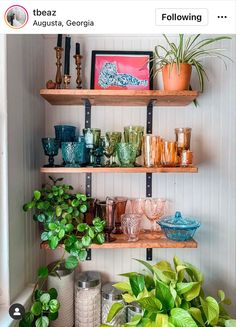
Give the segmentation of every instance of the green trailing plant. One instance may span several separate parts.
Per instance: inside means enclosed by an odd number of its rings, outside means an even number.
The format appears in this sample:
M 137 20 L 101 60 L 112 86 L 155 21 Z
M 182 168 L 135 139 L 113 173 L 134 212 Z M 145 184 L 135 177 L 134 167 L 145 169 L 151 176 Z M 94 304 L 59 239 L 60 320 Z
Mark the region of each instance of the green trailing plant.
M 128 304 L 124 305 L 116 303 L 112 306 L 108 315 L 107 322 L 110 323 L 117 314 L 129 307 L 134 302 L 138 303 L 142 310 L 142 314 L 138 314 L 133 317 L 132 321 L 124 324 L 123 327 L 133 326 L 142 327 L 197 327 L 201 326 L 206 327 L 217 326 L 236 327 L 236 320 L 232 319 L 225 309 L 224 305 L 228 305 L 232 302 L 225 297 L 225 293 L 219 289 L 217 299 L 211 296 L 206 296 L 202 288 L 203 280 L 203 275 L 197 268 L 190 264 L 182 261 L 178 257 L 174 257 L 174 263 L 173 267 L 168 261 L 161 261 L 153 266 L 146 262 L 137 260 L 144 265 L 146 269 L 144 273 L 139 273 L 133 272 L 120 275 L 127 277 L 128 281 L 121 282 L 113 285 L 118 289 L 124 292 L 123 299 Z M 110 326 L 102 324 L 101 327 Z
M 62 178 L 56 179 L 49 177 L 52 183 L 48 183 L 43 186 L 41 190 L 35 190 L 31 200 L 22 207 L 25 212 L 34 210 L 33 219 L 38 222 L 44 227 L 41 233 L 41 240 L 47 242 L 52 250 L 55 250 L 59 245 L 63 245 L 65 249 L 61 258 L 50 271 L 45 267 L 38 268 L 38 277 L 32 295 L 32 304 L 30 310 L 20 322 L 20 327 L 48 327 L 50 320 L 57 319 L 60 305 L 57 299 L 57 292 L 54 288 L 44 293 L 44 287 L 49 275 L 56 275 L 60 278 L 56 271 L 59 266 L 65 262 L 66 269 L 75 269 L 80 261 L 84 261 L 87 257 L 87 253 L 86 249 L 93 243 L 100 244 L 104 243 L 105 237 L 103 232 L 106 222 L 98 217 L 93 218 L 92 226 L 84 222 L 84 215 L 87 211 L 88 207 L 87 196 L 81 193 L 72 193 L 73 189 L 72 185 L 62 184 L 57 184 L 63 180 Z M 64 260 L 66 252 L 70 255 Z
M 170 74 L 174 64 L 178 65 L 177 66 L 177 70 L 180 71 L 180 64 L 188 64 L 194 67 L 196 70 L 200 86 L 200 91 L 203 92 L 204 90 L 204 81 L 207 76 L 206 70 L 202 62 L 202 59 L 209 58 L 217 58 L 223 61 L 227 69 L 226 60 L 232 60 L 221 52 L 226 50 L 218 47 L 212 48 L 207 47 L 224 40 L 228 40 L 232 38 L 225 36 L 214 37 L 202 39 L 200 34 L 188 36 L 184 36 L 184 34 L 180 34 L 179 37 L 178 44 L 171 42 L 167 36 L 163 35 L 167 43 L 167 46 L 157 45 L 154 50 L 154 56 L 155 70 L 154 77 L 166 65 L 170 65 Z

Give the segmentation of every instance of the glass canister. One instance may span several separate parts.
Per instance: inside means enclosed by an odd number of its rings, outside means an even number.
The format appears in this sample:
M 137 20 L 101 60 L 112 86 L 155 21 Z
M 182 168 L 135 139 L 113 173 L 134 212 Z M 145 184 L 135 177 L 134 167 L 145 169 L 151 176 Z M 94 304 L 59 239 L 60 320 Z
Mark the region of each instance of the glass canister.
M 102 323 L 105 324 L 109 326 L 119 327 L 126 322 L 126 315 L 125 310 L 123 310 L 109 323 L 107 323 L 107 317 L 111 307 L 114 303 L 119 303 L 124 304 L 124 302 L 122 296 L 122 292 L 113 287 L 114 283 L 115 282 L 111 282 L 106 284 L 102 287 Z
M 182 150 L 190 150 L 191 131 L 193 129 L 189 128 L 175 128 L 175 132 L 177 145 L 178 151 L 178 155 L 181 155 Z
M 57 275 L 49 274 L 48 279 L 48 289 L 53 288 L 57 289 L 58 295 L 58 299 L 60 303 L 60 307 L 58 319 L 50 322 L 50 326 L 55 327 L 74 327 L 74 270 L 70 270 L 65 267 L 65 263 L 63 262 L 54 270 L 60 277 L 60 279 Z M 57 262 L 52 262 L 48 267 L 49 272 L 56 266 Z
M 130 305 L 127 309 L 127 322 L 130 322 L 134 316 L 139 315 L 137 314 L 142 314 L 142 310 L 138 303 L 137 302 L 133 302 L 131 303 L 130 304 Z
M 79 274 L 77 280 L 76 284 L 75 305 L 75 327 L 99 327 L 101 322 L 101 276 L 99 272 L 95 271 L 86 271 Z

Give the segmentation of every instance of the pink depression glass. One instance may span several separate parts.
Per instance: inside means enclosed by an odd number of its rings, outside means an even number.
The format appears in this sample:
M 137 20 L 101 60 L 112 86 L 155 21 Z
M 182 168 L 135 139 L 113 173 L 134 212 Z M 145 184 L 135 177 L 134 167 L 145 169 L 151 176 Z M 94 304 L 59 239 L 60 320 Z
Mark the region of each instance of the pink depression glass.
M 165 215 L 168 214 L 169 206 L 169 201 L 165 199 L 159 198 L 146 198 L 144 204 L 144 213 L 151 223 L 151 231 L 155 231 L 157 230 L 156 221 Z

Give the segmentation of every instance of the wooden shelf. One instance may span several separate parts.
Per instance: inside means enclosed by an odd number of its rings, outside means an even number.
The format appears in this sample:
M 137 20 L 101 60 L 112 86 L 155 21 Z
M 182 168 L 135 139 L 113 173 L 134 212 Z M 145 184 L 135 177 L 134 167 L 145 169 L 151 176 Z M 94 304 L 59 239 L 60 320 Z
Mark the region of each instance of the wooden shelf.
M 158 232 L 152 233 L 149 231 L 143 231 L 140 235 L 140 239 L 136 242 L 128 242 L 123 234 L 119 235 L 112 235 L 113 238 L 117 238 L 113 242 L 101 244 L 103 245 L 92 244 L 90 248 L 93 249 L 112 249 L 135 248 L 197 248 L 198 245 L 196 241 L 193 239 L 183 242 L 177 242 L 167 239 L 163 232 Z M 47 242 L 41 242 L 41 249 L 46 249 L 46 250 L 50 249 Z
M 53 168 L 45 167 L 41 167 L 40 172 L 43 173 L 64 173 L 62 174 L 69 173 L 196 173 L 198 172 L 198 168 L 194 166 L 189 166 L 191 167 L 160 167 L 156 168 L 138 167 L 127 167 L 129 168 L 123 167 L 81 167 L 77 168 L 67 167 L 59 167 Z
M 154 104 L 160 106 L 186 106 L 199 96 L 199 91 L 182 91 L 146 90 L 138 90 L 140 91 L 132 90 L 90 90 L 82 89 L 84 90 L 74 89 L 42 89 L 39 94 L 52 105 L 84 105 L 85 100 L 89 100 L 92 105 L 99 106 L 147 106 L 150 101 L 154 101 Z

